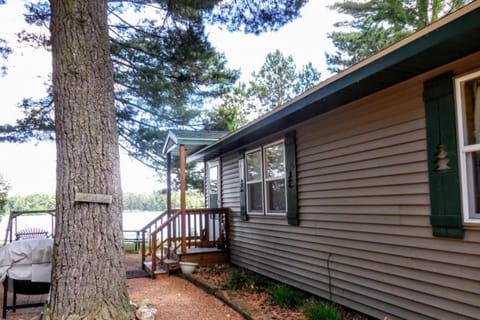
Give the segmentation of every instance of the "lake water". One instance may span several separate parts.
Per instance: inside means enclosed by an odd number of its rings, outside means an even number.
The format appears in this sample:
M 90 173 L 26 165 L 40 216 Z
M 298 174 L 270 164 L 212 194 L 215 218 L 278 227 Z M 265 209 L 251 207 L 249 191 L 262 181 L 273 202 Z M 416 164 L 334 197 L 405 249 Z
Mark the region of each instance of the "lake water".
M 139 230 L 159 215 L 162 212 L 156 211 L 123 211 L 123 230 Z M 48 214 L 43 215 L 23 215 L 17 218 L 17 230 L 28 228 L 40 228 L 52 233 L 52 217 Z M 0 244 L 2 244 L 5 239 L 9 217 L 8 216 L 1 216 L 0 229 Z M 134 238 L 134 232 L 123 235 L 127 238 Z

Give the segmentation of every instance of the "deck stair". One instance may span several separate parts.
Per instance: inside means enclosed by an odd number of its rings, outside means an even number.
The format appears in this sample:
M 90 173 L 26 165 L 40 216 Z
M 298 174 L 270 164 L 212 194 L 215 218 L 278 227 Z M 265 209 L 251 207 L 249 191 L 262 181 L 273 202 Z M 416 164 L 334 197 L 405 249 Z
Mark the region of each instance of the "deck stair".
M 160 265 L 157 264 L 156 270 L 155 268 L 154 273 L 155 276 L 162 275 L 170 274 L 173 271 L 180 269 L 179 259 L 164 259 L 162 264 Z M 144 266 L 144 270 L 148 273 L 152 275 L 152 262 L 150 261 L 145 261 L 143 265 Z M 160 257 L 157 261 L 161 261 Z
M 141 244 L 142 268 L 154 278 L 161 274 L 167 274 L 180 268 L 180 261 L 196 262 L 203 266 L 228 259 L 227 213 L 227 209 L 221 208 L 200 209 L 188 209 L 182 214 L 181 210 L 165 211 L 141 229 L 142 245 Z

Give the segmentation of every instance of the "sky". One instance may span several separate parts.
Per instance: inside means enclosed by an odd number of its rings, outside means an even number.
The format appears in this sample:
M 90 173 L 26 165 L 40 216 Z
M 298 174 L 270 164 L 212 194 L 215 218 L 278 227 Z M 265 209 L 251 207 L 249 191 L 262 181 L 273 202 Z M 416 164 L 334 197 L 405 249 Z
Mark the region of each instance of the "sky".
M 247 81 L 252 72 L 261 68 L 267 54 L 278 49 L 286 56 L 291 55 L 298 67 L 310 62 L 321 72 L 323 81 L 330 75 L 326 69 L 325 52 L 333 52 L 334 48 L 327 36 L 333 29 L 333 24 L 341 20 L 341 16 L 326 8 L 334 0 L 310 0 L 301 12 L 301 17 L 283 27 L 278 32 L 259 35 L 245 35 L 241 33 L 231 33 L 219 26 L 207 26 L 210 41 L 217 50 L 224 53 L 229 63 L 229 67 L 240 69 L 242 74 L 241 81 Z M 7 0 L 6 5 L 0 5 L 0 39 L 6 39 L 14 51 L 7 61 L 8 71 L 7 75 L 0 78 L 0 124 L 12 123 L 21 116 L 21 112 L 17 106 L 23 98 L 31 97 L 35 98 L 42 97 L 51 69 L 50 53 L 40 49 L 35 49 L 25 44 L 21 44 L 16 41 L 16 33 L 23 29 L 31 28 L 20 17 L 24 10 L 24 0 Z M 9 181 L 11 186 L 10 195 L 22 195 L 36 193 L 55 194 L 55 144 L 51 142 L 20 144 L 0 143 L 0 174 Z M 148 193 L 164 188 L 158 181 L 154 171 L 121 152 L 121 170 L 122 188 L 124 192 Z

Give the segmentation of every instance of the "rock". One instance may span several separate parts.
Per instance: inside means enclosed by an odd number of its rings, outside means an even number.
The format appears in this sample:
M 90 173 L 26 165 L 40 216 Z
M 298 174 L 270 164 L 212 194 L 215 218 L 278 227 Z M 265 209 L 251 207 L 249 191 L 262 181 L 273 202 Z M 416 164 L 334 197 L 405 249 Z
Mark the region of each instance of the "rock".
M 139 320 L 155 320 L 156 316 L 157 309 L 154 306 L 148 299 L 144 299 L 138 306 L 136 311 L 135 312 L 136 318 Z

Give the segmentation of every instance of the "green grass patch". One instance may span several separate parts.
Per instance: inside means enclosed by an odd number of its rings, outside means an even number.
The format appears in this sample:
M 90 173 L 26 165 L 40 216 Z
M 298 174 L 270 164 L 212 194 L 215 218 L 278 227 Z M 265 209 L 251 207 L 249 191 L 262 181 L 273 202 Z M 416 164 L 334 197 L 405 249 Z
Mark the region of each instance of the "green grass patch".
M 277 284 L 272 287 L 270 295 L 272 300 L 274 304 L 293 309 L 299 306 L 303 303 L 303 297 L 302 293 L 298 291 L 287 285 L 281 284 Z
M 139 243 L 132 242 L 126 241 L 124 241 L 123 245 L 125 252 L 137 252 L 139 251 L 141 247 Z
M 308 320 L 342 320 L 341 314 L 338 308 L 334 304 L 328 303 L 312 303 L 305 309 L 304 313 L 307 319 Z

